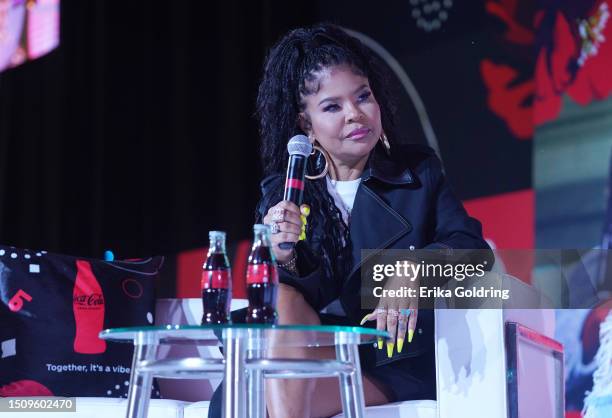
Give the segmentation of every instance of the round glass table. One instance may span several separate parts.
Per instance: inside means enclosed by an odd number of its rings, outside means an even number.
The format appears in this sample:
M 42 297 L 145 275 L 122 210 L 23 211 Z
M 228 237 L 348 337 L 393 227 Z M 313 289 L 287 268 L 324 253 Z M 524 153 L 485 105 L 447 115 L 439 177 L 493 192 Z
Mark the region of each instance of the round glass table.
M 389 337 L 388 333 L 370 328 L 345 326 L 307 325 L 223 324 L 202 326 L 182 325 L 152 326 L 110 329 L 100 332 L 100 339 L 121 342 L 132 342 L 135 346 L 132 364 L 128 400 L 127 418 L 146 417 L 153 377 L 180 378 L 201 378 L 220 373 L 224 376 L 223 407 L 223 418 L 266 418 L 264 378 L 301 378 L 338 377 L 344 415 L 348 418 L 364 417 L 365 406 L 358 349 L 359 344 L 372 343 Z M 166 359 L 158 358 L 157 354 L 159 345 L 189 344 L 223 346 L 224 359 L 209 359 L 198 357 Z M 288 358 L 267 355 L 271 351 L 282 348 L 335 347 L 336 358 L 327 360 Z

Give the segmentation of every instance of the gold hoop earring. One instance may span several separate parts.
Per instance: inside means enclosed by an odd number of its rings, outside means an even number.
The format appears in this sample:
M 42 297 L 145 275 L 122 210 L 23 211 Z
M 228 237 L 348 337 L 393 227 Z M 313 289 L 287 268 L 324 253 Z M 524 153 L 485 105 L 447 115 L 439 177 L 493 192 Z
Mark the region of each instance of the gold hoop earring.
M 388 139 L 386 135 L 383 130 L 379 139 L 383 146 L 388 156 L 389 154 L 390 156 L 390 144 Z
M 317 150 L 320 153 L 325 161 L 325 165 L 324 168 L 321 173 L 314 175 L 310 175 L 306 174 L 305 177 L 309 180 L 317 180 L 326 176 L 328 172 L 329 166 L 329 159 L 326 151 L 321 147 L 317 145 L 315 145 L 317 141 L 314 141 L 312 152 L 311 151 L 311 156 L 315 155 Z

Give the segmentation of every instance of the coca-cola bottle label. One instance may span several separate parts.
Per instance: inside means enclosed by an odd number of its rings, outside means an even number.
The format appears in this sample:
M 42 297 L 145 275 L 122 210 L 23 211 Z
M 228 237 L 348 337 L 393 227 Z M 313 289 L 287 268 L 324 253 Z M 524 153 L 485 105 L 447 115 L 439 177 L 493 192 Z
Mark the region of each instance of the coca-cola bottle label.
M 106 348 L 106 342 L 98 337 L 103 328 L 104 323 L 105 307 L 104 295 L 96 277 L 93 272 L 89 262 L 82 260 L 76 260 L 77 273 L 73 290 L 73 310 L 76 328 L 75 332 L 74 347 L 74 352 L 85 354 L 96 354 L 105 352 Z
M 246 280 L 247 284 L 263 283 L 278 284 L 278 273 L 276 267 L 272 265 L 268 264 L 251 264 L 247 266 L 247 275 Z
M 201 278 L 201 289 L 207 289 L 211 288 L 214 289 L 228 289 L 230 280 L 231 279 L 230 270 L 203 270 Z

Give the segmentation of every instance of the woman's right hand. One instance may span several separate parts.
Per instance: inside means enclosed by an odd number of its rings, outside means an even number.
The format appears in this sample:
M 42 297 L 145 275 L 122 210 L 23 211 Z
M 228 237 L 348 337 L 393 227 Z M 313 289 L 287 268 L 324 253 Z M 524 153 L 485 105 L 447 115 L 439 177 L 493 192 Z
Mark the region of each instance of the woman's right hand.
M 281 201 L 269 209 L 263 220 L 264 224 L 269 225 L 276 223 L 278 226 L 278 232 L 270 235 L 271 238 L 272 250 L 278 263 L 282 264 L 288 262 L 293 256 L 293 249 L 283 249 L 278 246 L 282 243 L 287 242 L 297 243 L 302 231 L 302 222 L 300 209 L 297 205 L 290 201 Z

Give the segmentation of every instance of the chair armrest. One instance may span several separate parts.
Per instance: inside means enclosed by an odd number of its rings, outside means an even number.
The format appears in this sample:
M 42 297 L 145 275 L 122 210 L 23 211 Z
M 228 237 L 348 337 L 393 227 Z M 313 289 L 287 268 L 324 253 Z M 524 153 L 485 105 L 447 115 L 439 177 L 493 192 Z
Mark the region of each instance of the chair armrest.
M 551 340 L 554 333 L 554 310 L 518 309 L 505 310 L 499 309 L 439 309 L 435 311 L 437 395 L 439 410 L 439 418 L 470 418 L 481 415 L 483 411 L 487 411 L 487 418 L 508 418 L 508 401 L 506 345 L 505 324 L 511 321 L 528 327 L 533 331 Z M 528 364 L 535 369 L 529 371 L 536 376 L 543 376 L 542 370 L 548 373 L 551 369 L 551 363 L 532 361 L 537 358 L 538 353 L 533 353 L 535 357 L 529 356 L 519 366 Z M 554 384 L 555 379 L 550 377 L 550 385 L 536 387 L 533 393 L 541 393 L 546 389 L 550 393 L 555 393 L 559 386 Z M 519 393 L 523 392 L 519 383 Z
M 565 409 L 564 349 L 561 343 L 537 331 L 515 322 L 506 322 L 506 353 L 508 418 L 537 415 L 542 416 L 564 417 Z

